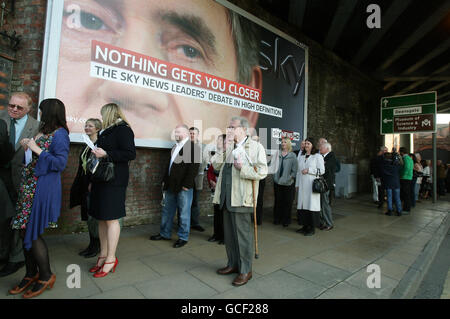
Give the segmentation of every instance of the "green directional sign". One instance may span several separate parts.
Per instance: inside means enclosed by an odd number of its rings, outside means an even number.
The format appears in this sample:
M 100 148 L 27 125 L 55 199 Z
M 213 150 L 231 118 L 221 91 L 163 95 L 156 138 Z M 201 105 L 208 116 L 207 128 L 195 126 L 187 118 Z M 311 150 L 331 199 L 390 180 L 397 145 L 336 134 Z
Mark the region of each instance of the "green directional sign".
M 380 128 L 381 134 L 409 134 L 423 132 L 436 132 L 436 115 L 437 111 L 436 104 L 437 97 L 435 92 L 425 92 L 421 93 L 386 97 L 381 98 L 381 119 Z

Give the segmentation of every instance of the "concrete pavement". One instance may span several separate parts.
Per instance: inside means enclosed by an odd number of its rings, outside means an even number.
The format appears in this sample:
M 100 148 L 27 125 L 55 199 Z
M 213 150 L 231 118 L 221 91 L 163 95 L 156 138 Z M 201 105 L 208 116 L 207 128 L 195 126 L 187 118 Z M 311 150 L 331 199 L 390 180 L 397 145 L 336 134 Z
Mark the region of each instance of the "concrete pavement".
M 123 228 L 117 254 L 119 261 L 116 272 L 104 278 L 94 279 L 88 270 L 95 262 L 95 258 L 88 259 L 78 256 L 78 252 L 88 244 L 87 233 L 64 235 L 47 235 L 52 270 L 57 276 L 55 287 L 36 298 L 76 298 L 124 298 L 140 299 L 144 298 L 217 299 L 230 298 L 241 299 L 280 298 L 287 299 L 310 298 L 337 298 L 342 299 L 371 298 L 412 298 L 417 289 L 450 225 L 450 202 L 443 200 L 433 204 L 429 201 L 420 202 L 410 215 L 400 217 L 383 215 L 384 210 L 377 209 L 368 195 L 349 199 L 336 199 L 333 208 L 335 228 L 328 232 L 317 230 L 314 236 L 306 237 L 295 232 L 299 227 L 296 223 L 285 228 L 271 224 L 271 209 L 267 210 L 258 234 L 260 259 L 254 260 L 252 281 L 240 288 L 231 285 L 235 275 L 223 276 L 217 275 L 215 271 L 226 265 L 225 246 L 207 241 L 212 231 L 212 217 L 203 217 L 202 224 L 207 230 L 203 233 L 192 231 L 188 245 L 178 249 L 171 247 L 177 238 L 175 231 L 171 241 L 150 241 L 148 236 L 159 233 L 159 225 L 154 224 Z M 21 280 L 26 270 L 21 269 L 16 274 L 0 279 L 0 298 L 16 299 L 22 296 L 8 296 L 7 291 Z M 371 263 L 380 266 L 380 288 L 367 288 L 368 277 L 375 274 L 366 270 Z M 68 272 L 68 265 L 79 265 L 81 288 L 67 288 L 73 280 L 73 272 Z

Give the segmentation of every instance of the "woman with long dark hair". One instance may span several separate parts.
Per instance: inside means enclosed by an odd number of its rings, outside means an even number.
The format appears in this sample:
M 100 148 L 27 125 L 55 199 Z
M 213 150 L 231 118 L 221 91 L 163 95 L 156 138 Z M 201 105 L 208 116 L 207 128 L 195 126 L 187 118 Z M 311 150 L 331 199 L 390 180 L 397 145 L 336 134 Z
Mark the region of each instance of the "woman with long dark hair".
M 98 137 L 97 148 L 91 152 L 98 158 L 109 158 L 114 164 L 114 179 L 108 182 L 92 182 L 89 214 L 97 220 L 99 224 L 100 250 L 100 255 L 95 266 L 89 270 L 97 278 L 104 277 L 111 272 L 115 272 L 118 261 L 116 254 L 116 250 L 120 235 L 120 226 L 119 219 L 126 216 L 125 206 L 126 190 L 128 185 L 129 173 L 129 161 L 136 159 L 136 152 L 134 140 L 134 134 L 129 124 L 118 105 L 114 103 L 110 103 L 103 106 L 101 110 L 103 125 L 103 129 Z
M 61 180 L 61 173 L 66 167 L 70 144 L 66 119 L 65 105 L 58 99 L 46 99 L 41 102 L 39 107 L 41 122 L 39 133 L 33 139 L 24 139 L 20 142 L 26 151 L 31 150 L 32 154 L 31 159 L 27 160 L 23 170 L 22 181 L 16 208 L 16 215 L 12 222 L 12 228 L 20 230 L 23 240 L 26 270 L 26 275 L 18 285 L 9 291 L 10 294 L 19 294 L 25 291 L 30 285 L 34 283 L 33 287 L 25 292 L 23 298 L 30 298 L 40 295 L 48 288 L 52 288 L 57 277 L 51 272 L 47 246 L 41 235 L 46 228 L 55 228 L 60 214 L 62 193 Z M 27 159 L 27 152 L 24 157 Z
M 320 212 L 321 208 L 320 203 L 320 193 L 312 193 L 312 184 L 317 175 L 323 175 L 325 172 L 324 160 L 322 156 L 314 146 L 314 140 L 308 137 L 305 141 L 305 147 L 298 157 L 298 168 L 296 181 L 296 185 L 298 193 L 298 199 L 297 208 L 299 224 L 304 226 L 296 232 L 302 233 L 306 236 L 314 235 L 316 226 L 318 228 L 320 221 Z

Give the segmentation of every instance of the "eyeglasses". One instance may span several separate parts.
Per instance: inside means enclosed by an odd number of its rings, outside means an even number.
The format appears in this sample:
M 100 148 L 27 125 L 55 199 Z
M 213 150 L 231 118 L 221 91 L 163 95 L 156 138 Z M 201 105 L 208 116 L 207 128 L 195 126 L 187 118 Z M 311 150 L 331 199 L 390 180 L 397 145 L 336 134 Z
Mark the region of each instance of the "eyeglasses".
M 17 108 L 18 111 L 22 111 L 26 108 L 24 107 L 19 105 L 9 104 L 8 103 L 8 107 L 12 109 Z
M 241 126 L 232 127 L 234 126 L 228 126 L 227 129 L 232 130 L 237 129 L 235 128 L 243 127 Z

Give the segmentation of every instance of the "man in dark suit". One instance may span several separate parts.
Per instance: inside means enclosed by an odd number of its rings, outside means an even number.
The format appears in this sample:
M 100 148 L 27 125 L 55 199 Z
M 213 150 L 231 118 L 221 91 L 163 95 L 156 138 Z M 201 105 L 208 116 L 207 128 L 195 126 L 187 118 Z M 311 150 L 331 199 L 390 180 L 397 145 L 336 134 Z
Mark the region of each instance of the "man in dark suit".
M 328 186 L 328 191 L 321 194 L 321 212 L 320 217 L 321 221 L 321 225 L 320 229 L 328 231 L 334 227 L 333 224 L 332 214 L 329 197 L 330 197 L 330 193 L 334 191 L 335 178 L 336 164 L 336 158 L 334 154 L 331 150 L 331 144 L 327 142 L 320 145 L 320 154 L 324 157 L 325 167 L 324 179 L 325 179 Z
M 9 138 L 7 129 L 7 125 L 4 120 L 0 119 L 0 208 L 0 221 L 2 221 L 13 216 L 15 211 L 13 205 L 12 199 L 9 195 L 13 193 L 14 189 L 11 176 L 11 171 L 7 166 L 14 154 L 14 150 L 13 145 L 9 142 Z
M 8 187 L 9 194 L 14 204 L 19 190 L 21 180 L 24 155 L 24 150 L 20 144 L 20 141 L 25 138 L 33 138 L 38 132 L 40 123 L 29 115 L 32 105 L 32 101 L 29 95 L 23 92 L 17 92 L 11 94 L 7 110 L 0 112 L 0 118 L 6 122 L 9 137 L 9 141 L 14 147 L 15 152 L 11 161 L 2 167 L 5 170 L 10 170 L 13 187 Z M 24 258 L 23 254 L 22 241 L 17 230 L 13 231 L 10 226 L 10 217 L 0 220 L 0 259 L 3 258 L 9 262 L 0 270 L 0 278 L 14 273 L 24 265 Z
M 152 240 L 169 240 L 171 237 L 173 220 L 177 207 L 180 213 L 180 226 L 178 230 L 178 235 L 179 239 L 174 243 L 174 248 L 178 248 L 184 246 L 188 241 L 190 229 L 191 213 L 191 209 L 194 187 L 194 180 L 198 172 L 201 159 L 201 152 L 199 147 L 189 140 L 189 128 L 185 125 L 178 125 L 175 129 L 175 134 L 176 144 L 172 149 L 170 161 L 163 180 L 164 202 L 160 230 L 160 234 L 149 237 Z

